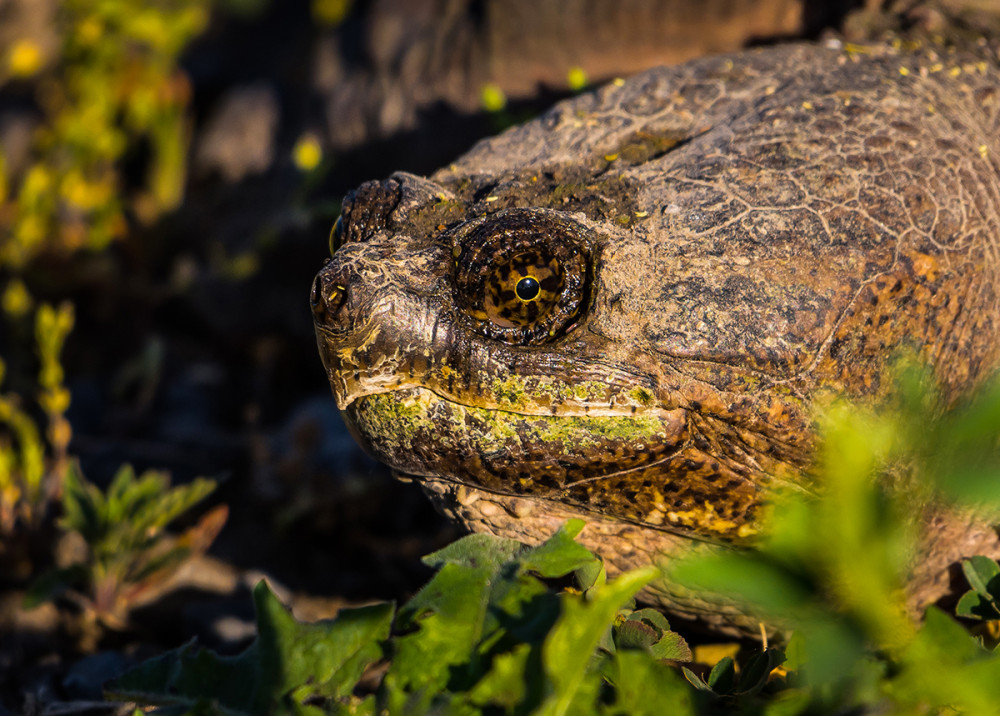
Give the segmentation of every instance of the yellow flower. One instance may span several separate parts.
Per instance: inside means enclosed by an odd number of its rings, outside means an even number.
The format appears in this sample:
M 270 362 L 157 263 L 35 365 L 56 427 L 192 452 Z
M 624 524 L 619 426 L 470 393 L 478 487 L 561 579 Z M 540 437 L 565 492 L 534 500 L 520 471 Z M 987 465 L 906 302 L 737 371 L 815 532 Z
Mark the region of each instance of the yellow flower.
M 0 300 L 4 313 L 12 318 L 17 318 L 24 315 L 31 309 L 33 299 L 22 281 L 18 279 L 13 279 L 7 285 Z
M 588 76 L 584 69 L 578 66 L 570 68 L 567 74 L 567 83 L 570 89 L 574 91 L 579 91 L 585 88 L 589 81 Z
M 304 133 L 297 141 L 293 148 L 292 155 L 296 167 L 302 171 L 310 171 L 316 168 L 323 158 L 323 151 L 318 139 L 313 133 Z
M 484 85 L 481 89 L 481 103 L 484 109 L 490 112 L 498 112 L 506 107 L 507 99 L 505 94 L 498 84 L 492 82 Z
M 37 73 L 42 68 L 43 60 L 41 49 L 37 43 L 29 39 L 17 40 L 8 53 L 8 66 L 11 74 L 17 77 L 29 77 Z

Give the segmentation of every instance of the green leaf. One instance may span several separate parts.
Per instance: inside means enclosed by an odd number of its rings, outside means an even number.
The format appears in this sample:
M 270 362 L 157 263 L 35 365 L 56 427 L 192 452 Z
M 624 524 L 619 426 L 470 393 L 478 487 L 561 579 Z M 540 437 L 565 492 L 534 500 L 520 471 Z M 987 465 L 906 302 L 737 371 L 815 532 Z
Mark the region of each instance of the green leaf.
M 496 571 L 501 566 L 514 560 L 529 548 L 515 540 L 497 537 L 485 534 L 471 534 L 456 541 L 437 551 L 423 557 L 421 561 L 429 567 L 440 568 L 448 564 L 474 568 L 486 568 Z
M 686 667 L 682 666 L 681 669 L 682 673 L 687 681 L 699 691 L 715 695 L 710 686 L 698 675 Z
M 469 701 L 478 706 L 493 706 L 511 710 L 526 700 L 530 686 L 538 687 L 538 670 L 529 671 L 529 662 L 535 654 L 530 644 L 524 643 L 515 646 L 510 652 L 498 654 L 493 660 L 492 665 L 488 673 L 471 688 L 468 694 Z
M 523 568 L 535 572 L 543 577 L 552 578 L 560 577 L 598 561 L 594 555 L 581 545 L 573 540 L 582 531 L 584 524 L 583 520 L 573 519 L 568 521 L 548 539 L 540 545 L 529 550 L 521 556 Z
M 63 515 L 60 523 L 63 529 L 79 532 L 90 545 L 99 539 L 106 529 L 106 521 L 104 513 L 104 495 L 93 485 L 84 479 L 78 465 L 75 461 L 70 463 L 64 480 L 62 501 Z
M 771 648 L 754 655 L 742 668 L 735 691 L 740 696 L 756 694 L 766 685 L 773 670 L 784 662 L 784 653 L 779 649 Z
M 647 568 L 623 574 L 602 588 L 590 591 L 588 601 L 584 601 L 580 595 L 562 594 L 563 611 L 542 647 L 543 667 L 553 687 L 553 692 L 536 712 L 548 716 L 560 716 L 568 711 L 579 692 L 587 693 L 588 668 L 602 635 L 607 631 L 621 606 L 660 572 L 654 568 Z
M 653 660 L 649 655 L 639 651 L 623 651 L 615 654 L 613 683 L 615 687 L 614 713 L 636 716 L 659 716 L 666 714 L 673 716 L 693 716 L 695 712 L 695 694 L 674 669 Z
M 588 561 L 576 570 L 574 577 L 577 584 L 580 589 L 585 591 L 596 586 L 603 586 L 607 581 L 607 573 L 604 564 L 600 559 L 592 561 Z
M 986 598 L 994 597 L 990 590 L 991 582 L 1000 575 L 1000 565 L 994 560 L 984 556 L 975 556 L 961 562 L 962 569 L 971 587 Z
M 957 616 L 971 619 L 982 620 L 1000 619 L 1000 611 L 997 607 L 995 601 L 977 591 L 969 590 L 960 599 L 956 606 L 955 612 Z
M 614 644 L 617 649 L 640 649 L 648 652 L 660 639 L 662 632 L 639 620 L 626 620 L 613 627 Z
M 680 635 L 670 631 L 669 622 L 661 612 L 653 609 L 644 609 L 630 612 L 625 619 L 615 624 L 613 628 L 614 645 L 618 649 L 642 649 L 657 659 L 666 659 L 682 661 L 689 661 L 692 655 L 687 643 Z
M 707 680 L 707 684 L 716 694 L 723 695 L 729 694 L 733 692 L 735 684 L 735 663 L 732 657 L 722 657 L 712 669 Z
M 671 631 L 669 622 L 664 614 L 656 609 L 648 608 L 635 610 L 627 615 L 627 619 L 631 621 L 636 620 L 641 621 L 655 627 L 658 631 L 663 632 Z
M 236 657 L 222 657 L 189 644 L 143 663 L 109 685 L 108 692 L 120 699 L 184 709 L 191 713 L 255 714 L 280 712 L 309 713 L 302 701 L 315 698 L 342 699 L 349 697 L 364 668 L 382 656 L 381 641 L 388 638 L 394 605 L 386 603 L 342 611 L 332 620 L 310 624 L 297 623 L 264 583 L 260 582 L 254 590 L 259 636 L 249 648 Z
M 661 660 L 686 661 L 691 661 L 693 657 L 691 649 L 684 638 L 679 634 L 673 631 L 669 631 L 664 633 L 660 639 L 650 649 L 650 654 L 655 658 Z
M 382 603 L 364 607 L 340 610 L 334 620 L 312 624 L 298 623 L 264 582 L 260 581 L 253 592 L 258 618 L 258 642 L 262 670 L 283 695 L 306 683 L 312 684 L 311 694 L 336 698 L 343 697 L 350 693 L 366 666 L 382 656 L 380 642 L 388 638 L 394 611 L 393 603 Z
M 386 687 L 406 692 L 423 693 L 428 700 L 444 690 L 448 682 L 452 666 L 469 662 L 478 643 L 483 637 L 487 618 L 491 581 L 500 565 L 472 567 L 457 563 L 446 563 L 423 589 L 401 608 L 397 620 L 397 629 L 405 632 L 396 637 L 393 644 L 393 676 Z M 395 699 L 403 696 L 387 694 Z

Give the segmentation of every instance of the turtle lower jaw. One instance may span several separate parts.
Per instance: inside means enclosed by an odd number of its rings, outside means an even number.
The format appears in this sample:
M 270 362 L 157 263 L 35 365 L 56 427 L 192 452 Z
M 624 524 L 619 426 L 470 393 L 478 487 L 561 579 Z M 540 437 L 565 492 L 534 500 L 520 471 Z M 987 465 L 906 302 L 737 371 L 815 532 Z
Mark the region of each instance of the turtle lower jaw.
M 361 396 L 351 401 L 342 412 L 353 434 L 369 453 L 399 472 L 411 475 L 436 476 L 510 494 L 557 494 L 573 486 L 656 463 L 672 454 L 687 441 L 687 414 L 681 409 L 646 416 L 620 415 L 580 416 L 527 415 L 508 411 L 464 405 L 445 398 L 425 388 L 409 387 Z

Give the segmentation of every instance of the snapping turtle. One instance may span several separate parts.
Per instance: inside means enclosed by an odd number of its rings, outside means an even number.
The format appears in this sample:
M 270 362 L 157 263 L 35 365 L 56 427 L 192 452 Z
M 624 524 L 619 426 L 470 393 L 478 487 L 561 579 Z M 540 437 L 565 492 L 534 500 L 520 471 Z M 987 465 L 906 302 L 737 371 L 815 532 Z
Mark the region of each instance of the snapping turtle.
M 650 70 L 561 104 L 537 119 L 481 143 L 429 179 L 401 173 L 349 193 L 332 236 L 333 256 L 317 276 L 312 295 L 319 348 L 339 407 L 359 442 L 398 473 L 418 479 L 441 509 L 471 528 L 535 542 L 571 515 L 588 520 L 580 539 L 616 571 L 703 545 L 741 544 L 751 539 L 769 490 L 777 486 L 811 492 L 812 406 L 820 395 L 876 396 L 885 385 L 893 352 L 908 346 L 932 365 L 949 396 L 974 390 L 1000 363 L 1000 72 L 978 58 L 943 50 L 793 45 L 754 50 Z M 947 591 L 947 566 L 958 557 L 1000 551 L 991 526 L 944 518 L 931 530 L 910 585 L 918 607 Z M 676 613 L 718 624 L 739 623 L 739 615 L 667 585 L 650 595 Z

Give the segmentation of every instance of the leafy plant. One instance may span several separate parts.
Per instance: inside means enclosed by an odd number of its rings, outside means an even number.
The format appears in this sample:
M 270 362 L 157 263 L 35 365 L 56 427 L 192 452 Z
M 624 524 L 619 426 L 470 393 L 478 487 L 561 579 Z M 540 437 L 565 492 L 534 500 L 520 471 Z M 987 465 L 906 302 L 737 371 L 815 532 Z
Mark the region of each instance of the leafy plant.
M 129 608 L 146 593 L 169 577 L 184 561 L 208 548 L 224 524 L 227 513 L 224 505 L 209 511 L 193 526 L 176 538 L 168 538 L 163 531 L 165 527 L 211 493 L 216 486 L 212 480 L 198 479 L 188 484 L 171 488 L 166 473 L 148 471 L 137 477 L 130 466 L 122 466 L 105 493 L 85 480 L 74 462 L 68 472 L 62 501 L 63 515 L 59 525 L 67 532 L 80 534 L 87 547 L 86 560 L 40 576 L 26 600 L 29 607 L 60 594 L 68 593 L 106 625 L 120 627 L 125 623 Z
M 440 571 L 412 600 L 397 611 L 389 603 L 343 612 L 331 622 L 302 626 L 285 613 L 265 585 L 255 590 L 259 637 L 244 654 L 229 661 L 187 645 L 138 667 L 108 687 L 114 697 L 163 706 L 166 713 L 433 713 L 529 712 L 557 714 L 587 712 L 614 713 L 654 713 L 659 698 L 673 701 L 681 715 L 693 696 L 680 677 L 660 660 L 690 658 L 690 650 L 660 615 L 621 609 L 656 572 L 644 569 L 607 583 L 594 556 L 572 540 L 584 525 L 578 521 L 569 523 L 538 548 L 484 535 L 469 536 L 424 559 Z M 375 693 L 360 694 L 357 686 L 365 668 L 386 657 L 392 660 Z M 561 578 L 575 572 L 585 588 L 556 591 L 543 580 Z M 257 684 L 251 691 L 240 685 Z
M 9 80 L 38 75 L 36 99 L 45 119 L 33 137 L 31 165 L 18 177 L 7 176 L 0 161 L 0 268 L 18 270 L 41 251 L 72 251 L 84 247 L 100 250 L 126 230 L 126 210 L 147 221 L 179 204 L 183 191 L 189 124 L 186 112 L 192 90 L 176 63 L 182 49 L 208 25 L 209 4 L 198 0 L 65 0 L 57 4 L 58 45 L 54 53 L 47 54 L 30 39 L 21 40 L 11 57 Z M 150 154 L 144 183 L 126 199 L 121 162 L 127 151 L 144 141 Z
M 1000 566 L 993 560 L 981 556 L 977 556 L 962 562 L 962 570 L 972 589 L 962 595 L 956 608 L 956 614 L 961 617 L 976 620 L 1000 620 Z
M 572 520 L 542 545 L 533 548 L 485 535 L 472 535 L 424 559 L 439 572 L 413 599 L 396 611 L 389 633 L 384 630 L 389 610 L 367 617 L 367 674 L 317 691 L 310 684 L 325 684 L 332 669 L 320 658 L 315 668 L 295 662 L 294 678 L 253 701 L 226 701 L 230 680 L 238 678 L 210 654 L 187 647 L 141 667 L 110 687 L 120 697 L 166 706 L 165 713 L 201 713 L 572 714 L 762 714 L 767 716 L 838 713 L 989 714 L 1000 704 L 1000 652 L 934 606 L 919 621 L 907 613 L 903 583 L 914 557 L 924 509 L 983 510 L 996 502 L 982 477 L 995 463 L 1000 420 L 996 385 L 985 386 L 979 397 L 946 411 L 937 395 L 917 373 L 903 371 L 897 390 L 882 409 L 836 402 L 826 409 L 815 483 L 819 496 L 787 495 L 777 499 L 769 519 L 770 529 L 755 549 L 702 554 L 669 566 L 666 576 L 709 599 L 714 594 L 758 617 L 770 633 L 791 635 L 779 648 L 756 649 L 739 662 L 727 656 L 712 664 L 693 665 L 687 644 L 656 610 L 632 608 L 631 597 L 658 574 L 650 568 L 606 580 L 601 563 L 573 541 L 583 524 Z M 959 613 L 971 619 L 996 620 L 1000 566 L 983 556 L 963 563 L 972 589 L 959 603 Z M 261 637 L 252 649 L 278 648 L 267 663 L 291 663 L 298 657 L 290 639 L 263 638 L 271 628 L 258 600 Z M 355 642 L 339 634 L 336 622 L 315 638 L 361 654 Z M 285 630 L 306 629 L 286 616 Z M 577 587 L 557 588 L 572 573 Z
M 26 540 L 39 529 L 53 501 L 60 494 L 69 464 L 67 452 L 71 431 L 65 416 L 70 400 L 59 358 L 64 342 L 73 325 L 74 316 L 71 304 L 64 304 L 57 309 L 44 303 L 35 313 L 35 336 L 40 365 L 38 376 L 38 402 L 47 419 L 46 442 L 35 419 L 25 406 L 22 396 L 6 392 L 0 393 L 0 556 L 9 563 L 24 562 L 28 556 L 23 554 Z M 0 385 L 4 378 L 5 364 L 0 358 Z

